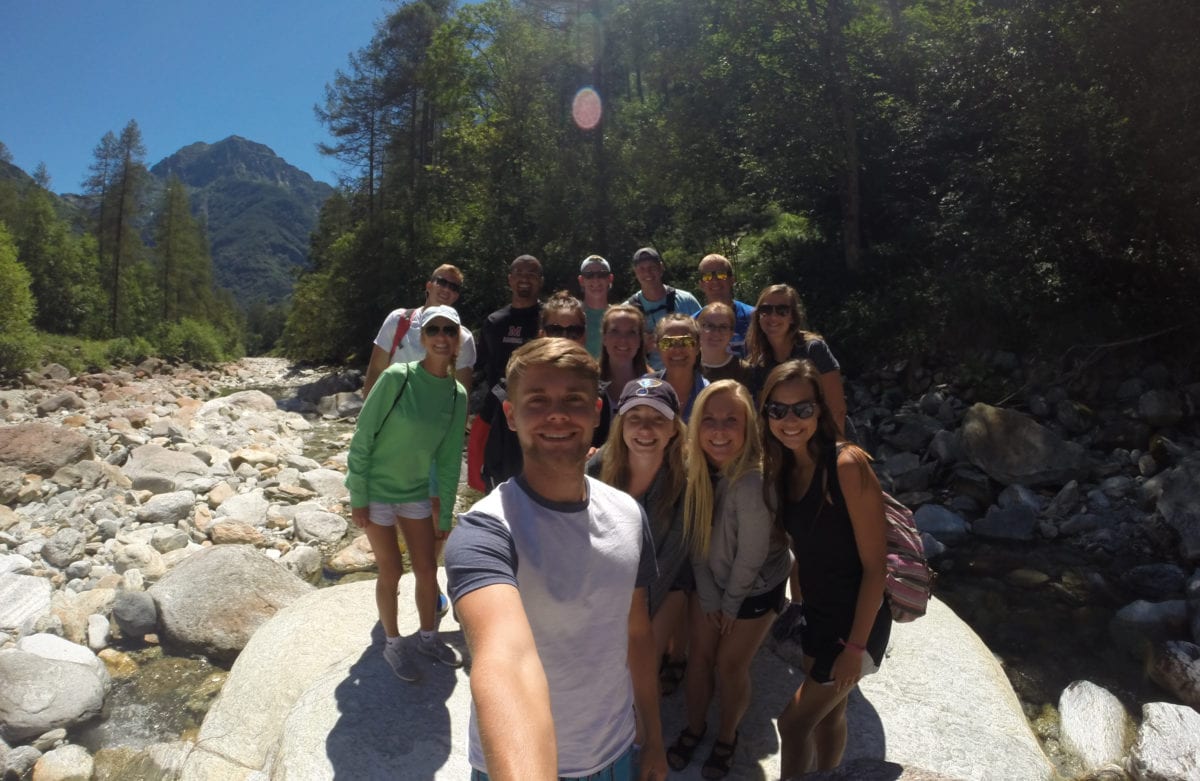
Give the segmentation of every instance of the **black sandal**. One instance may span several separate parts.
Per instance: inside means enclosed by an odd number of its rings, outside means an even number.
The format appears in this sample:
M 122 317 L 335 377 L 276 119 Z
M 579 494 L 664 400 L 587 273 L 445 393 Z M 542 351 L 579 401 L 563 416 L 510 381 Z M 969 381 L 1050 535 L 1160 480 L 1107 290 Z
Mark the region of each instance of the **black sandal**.
M 689 765 L 696 750 L 702 740 L 706 729 L 706 725 L 698 735 L 685 726 L 674 743 L 668 748 L 666 755 L 669 766 L 674 770 L 681 771 Z
M 684 679 L 687 663 L 686 658 L 681 660 L 672 660 L 665 654 L 659 673 L 660 692 L 662 696 L 668 696 L 675 692 Z
M 724 778 L 730 771 L 733 761 L 738 741 L 738 735 L 736 731 L 732 743 L 726 743 L 719 740 L 715 741 L 710 754 L 702 766 L 701 771 L 702 778 L 712 781 L 717 781 Z

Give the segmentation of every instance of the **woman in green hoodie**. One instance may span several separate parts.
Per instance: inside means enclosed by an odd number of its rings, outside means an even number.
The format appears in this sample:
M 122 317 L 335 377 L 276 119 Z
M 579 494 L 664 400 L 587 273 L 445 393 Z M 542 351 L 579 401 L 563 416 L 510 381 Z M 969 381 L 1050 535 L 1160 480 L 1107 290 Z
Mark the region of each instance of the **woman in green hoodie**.
M 437 552 L 450 529 L 459 478 L 468 394 L 452 373 L 461 340 L 459 315 L 452 307 L 441 305 L 427 308 L 421 315 L 421 343 L 427 353 L 421 361 L 390 365 L 380 376 L 364 403 L 350 447 L 346 483 L 350 491 L 353 522 L 366 532 L 379 570 L 375 598 L 386 637 L 384 657 L 399 678 L 412 682 L 419 678 L 410 650 L 398 633 L 397 590 L 404 563 L 396 538 L 397 525 L 404 538 L 416 581 L 415 596 L 421 630 L 414 639 L 415 650 L 452 667 L 462 666 L 461 653 L 437 637 L 438 622 L 449 607 L 437 584 Z M 436 485 L 440 504 L 439 518 L 432 518 L 431 484 Z

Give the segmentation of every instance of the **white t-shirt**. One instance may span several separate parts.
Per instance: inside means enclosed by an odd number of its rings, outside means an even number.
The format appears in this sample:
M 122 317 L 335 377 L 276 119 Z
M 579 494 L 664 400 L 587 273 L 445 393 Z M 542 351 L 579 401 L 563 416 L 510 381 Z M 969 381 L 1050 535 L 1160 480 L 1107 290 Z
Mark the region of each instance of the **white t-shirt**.
M 383 323 L 374 341 L 375 345 L 386 352 L 391 350 L 396 331 L 402 315 L 408 311 L 411 318 L 410 326 L 390 360 L 391 364 L 419 361 L 425 357 L 425 351 L 420 342 L 421 327 L 419 321 L 425 307 L 419 307 L 413 310 L 397 309 L 389 314 Z M 462 338 L 456 364 L 456 369 L 469 368 L 473 367 L 476 360 L 475 344 L 471 330 L 463 326 L 461 330 Z

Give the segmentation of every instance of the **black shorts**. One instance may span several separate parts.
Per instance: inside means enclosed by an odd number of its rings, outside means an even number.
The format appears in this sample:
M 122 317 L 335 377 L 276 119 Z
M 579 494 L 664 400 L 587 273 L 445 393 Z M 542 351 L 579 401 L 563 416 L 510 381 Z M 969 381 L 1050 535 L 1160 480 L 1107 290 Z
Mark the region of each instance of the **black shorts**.
M 840 636 L 836 628 L 806 610 L 801 631 L 801 641 L 804 655 L 814 658 L 814 665 L 807 675 L 817 683 L 828 683 L 831 679 L 831 672 L 834 661 L 843 649 Z M 885 598 L 882 603 L 870 632 L 866 645 L 870 660 L 864 659 L 864 674 L 877 670 L 881 664 L 890 636 L 892 621 L 890 606 Z
M 761 594 L 747 597 L 743 601 L 735 618 L 739 619 L 753 619 L 761 617 L 771 611 L 777 613 L 781 611 L 787 579 L 768 591 Z

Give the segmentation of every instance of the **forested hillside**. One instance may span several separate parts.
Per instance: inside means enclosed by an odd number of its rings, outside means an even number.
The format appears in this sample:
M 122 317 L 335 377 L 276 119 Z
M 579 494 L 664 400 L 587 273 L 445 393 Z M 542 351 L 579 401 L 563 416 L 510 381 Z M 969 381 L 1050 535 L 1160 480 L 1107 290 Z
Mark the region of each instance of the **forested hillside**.
M 284 340 L 292 356 L 317 359 L 361 354 L 388 308 L 417 301 L 424 274 L 441 261 L 458 263 L 467 273 L 463 307 L 471 324 L 505 301 L 504 264 L 521 251 L 538 255 L 547 266 L 547 289 L 572 283 L 580 259 L 595 251 L 613 260 L 620 294 L 631 287 L 630 254 L 648 242 L 661 249 L 677 285 L 694 290 L 694 265 L 707 251 L 723 252 L 738 266 L 740 298 L 751 299 L 766 281 L 789 281 L 803 291 L 814 328 L 833 334 L 851 361 L 916 349 L 992 346 L 1028 349 L 1135 336 L 1177 326 L 1194 334 L 1200 251 L 1200 79 L 1200 4 L 1183 0 L 1118 3 L 1095 0 L 647 0 L 570 2 L 493 0 L 457 7 L 445 0 L 416 0 L 392 10 L 331 81 L 317 111 L 331 134 L 325 151 L 341 160 L 352 184 L 326 203 L 313 243 L 314 267 L 299 283 Z

